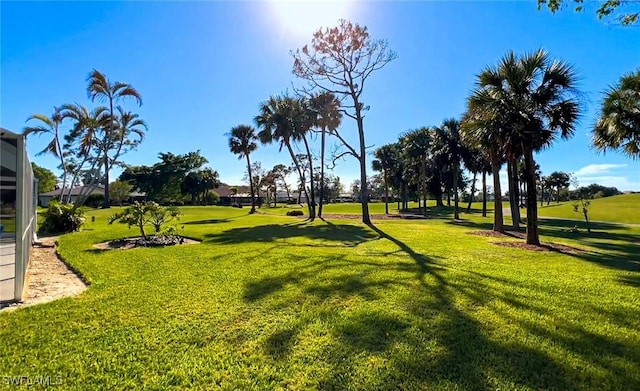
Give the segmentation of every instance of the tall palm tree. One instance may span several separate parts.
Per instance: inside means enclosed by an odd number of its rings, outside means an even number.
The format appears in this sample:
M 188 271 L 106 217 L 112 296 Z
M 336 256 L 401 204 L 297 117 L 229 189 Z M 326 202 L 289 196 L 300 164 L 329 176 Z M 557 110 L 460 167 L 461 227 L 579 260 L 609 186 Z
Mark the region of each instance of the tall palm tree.
M 375 158 L 372 162 L 372 169 L 381 172 L 383 176 L 385 189 L 385 213 L 389 214 L 388 202 L 389 196 L 389 183 L 393 180 L 391 178 L 394 168 L 398 166 L 399 156 L 399 145 L 396 143 L 395 143 L 382 146 L 374 151 L 374 156 Z
M 94 68 L 89 74 L 87 78 L 87 93 L 92 102 L 97 99 L 108 104 L 109 114 L 111 118 L 109 122 L 108 132 L 104 132 L 104 138 L 103 142 L 107 143 L 114 137 L 114 133 L 116 129 L 116 123 L 114 109 L 114 105 L 119 101 L 125 98 L 133 98 L 139 106 L 142 104 L 141 95 L 136 89 L 129 84 L 122 82 L 111 82 L 104 74 Z M 108 209 L 110 200 L 108 185 L 109 181 L 109 172 L 111 168 L 109 158 L 105 152 L 104 159 L 105 182 L 108 184 L 105 187 L 105 199 L 103 207 Z
M 280 150 L 286 146 L 298 174 L 307 203 L 309 209 L 310 219 L 313 212 L 311 201 L 306 186 L 306 177 L 300 163 L 297 158 L 292 146 L 293 142 L 302 141 L 302 134 L 294 120 L 297 114 L 295 108 L 294 99 L 289 97 L 272 96 L 260 105 L 260 111 L 259 115 L 255 117 L 255 122 L 260 130 L 257 135 L 262 144 L 268 144 L 275 142 L 280 143 Z
M 417 184 L 419 195 L 419 209 L 425 216 L 427 212 L 427 206 L 426 202 L 427 196 L 427 166 L 431 152 L 432 134 L 432 130 L 428 128 L 421 128 L 405 133 L 399 140 L 404 162 L 405 174 L 414 173 L 414 178 L 417 176 L 415 183 Z M 420 199 L 424 200 L 422 206 L 420 206 Z
M 640 68 L 634 73 L 625 74 L 616 85 L 611 87 L 603 100 L 600 115 L 593 130 L 593 137 L 592 141 L 595 148 L 604 151 L 608 149 L 618 149 L 633 159 L 640 157 Z
M 257 142 L 258 138 L 254 128 L 248 125 L 240 125 L 232 128 L 229 134 L 229 147 L 231 152 L 238 155 L 238 159 L 246 158 L 249 181 L 252 206 L 250 212 L 251 214 L 256 212 L 255 206 L 256 206 L 254 189 L 253 178 L 251 169 L 250 154 L 257 149 Z
M 434 153 L 438 154 L 443 157 L 450 167 L 453 177 L 454 209 L 454 219 L 459 219 L 459 214 L 458 205 L 459 201 L 458 194 L 458 180 L 460 173 L 460 166 L 462 161 L 468 154 L 467 148 L 463 145 L 460 133 L 460 122 L 453 118 L 443 120 L 441 127 L 434 128 L 434 140 L 433 147 Z
M 501 112 L 498 104 L 492 101 L 487 91 L 483 88 L 478 87 L 472 93 L 468 100 L 468 112 L 465 114 L 466 118 L 462 125 L 462 131 L 461 136 L 466 145 L 485 151 L 489 158 L 494 191 L 494 215 L 493 230 L 499 232 L 504 232 L 504 226 L 502 204 L 502 194 L 499 173 L 501 167 L 504 162 L 504 151 L 501 144 L 502 134 L 502 124 L 497 118 Z M 478 76 L 479 80 L 483 80 L 493 70 L 486 70 Z
M 309 219 L 314 221 L 316 214 L 315 177 L 313 163 L 313 157 L 308 140 L 311 135 L 311 130 L 317 123 L 317 117 L 318 113 L 311 108 L 309 101 L 303 98 L 291 99 L 292 112 L 290 119 L 294 124 L 293 128 L 295 133 L 296 138 L 302 141 L 305 147 L 306 155 L 308 163 L 309 179 L 309 194 L 310 198 L 309 211 Z
M 60 160 L 60 167 L 63 172 L 62 176 L 63 190 L 66 183 L 66 178 L 67 174 L 65 158 L 62 146 L 60 132 L 60 126 L 64 119 L 62 113 L 62 109 L 58 107 L 54 107 L 54 113 L 49 117 L 42 114 L 35 114 L 29 117 L 27 121 L 35 120 L 40 121 L 41 124 L 34 126 L 28 126 L 23 129 L 23 134 L 26 137 L 32 134 L 48 134 L 52 136 L 52 138 L 42 151 L 37 154 L 41 155 L 49 153 Z M 64 190 L 60 194 L 60 201 L 63 201 Z
M 491 165 L 488 156 L 480 149 L 466 146 L 468 153 L 463 158 L 463 162 L 466 168 L 473 174 L 471 194 L 467 208 L 466 213 L 470 213 L 471 208 L 476 188 L 476 184 L 477 174 L 482 174 L 482 180 L 483 208 L 482 214 L 486 218 L 486 174 L 491 171 Z M 463 122 L 461 128 L 465 127 Z
M 322 217 L 324 198 L 324 176 L 325 160 L 326 138 L 327 133 L 331 134 L 340 126 L 342 118 L 342 113 L 340 110 L 340 102 L 336 96 L 330 92 L 322 92 L 310 97 L 310 104 L 312 108 L 317 114 L 316 126 L 320 129 L 321 135 L 320 179 L 318 216 Z
M 73 160 L 77 160 L 73 171 L 74 173 L 71 183 L 71 188 L 78 178 L 86 163 L 91 164 L 90 172 L 95 170 L 101 158 L 101 154 L 99 146 L 99 142 L 102 138 L 100 135 L 108 125 L 110 120 L 110 116 L 107 108 L 102 106 L 97 107 L 90 111 L 85 107 L 77 103 L 75 104 L 66 104 L 61 107 L 62 117 L 74 120 L 74 124 L 71 130 L 65 137 L 65 141 L 64 148 Z M 81 205 L 83 201 L 81 195 L 75 205 Z M 71 194 L 70 190 L 67 196 L 67 202 L 70 202 Z M 89 186 L 86 186 L 88 195 L 90 193 Z M 98 156 L 94 156 L 95 151 Z
M 478 94 L 474 94 L 475 108 L 482 111 L 482 116 L 501 124 L 502 134 L 496 141 L 503 143 L 509 151 L 513 151 L 520 148 L 524 156 L 525 166 L 525 178 L 527 186 L 527 244 L 540 245 L 537 223 L 536 166 L 533 154 L 543 148 L 550 147 L 558 136 L 565 139 L 573 135 L 580 108 L 576 89 L 577 75 L 573 67 L 561 61 L 552 61 L 545 51 L 539 50 L 518 58 L 513 52 L 508 53 L 500 62 L 496 68 L 490 68 L 486 77 L 479 77 L 478 90 L 482 99 L 478 99 Z

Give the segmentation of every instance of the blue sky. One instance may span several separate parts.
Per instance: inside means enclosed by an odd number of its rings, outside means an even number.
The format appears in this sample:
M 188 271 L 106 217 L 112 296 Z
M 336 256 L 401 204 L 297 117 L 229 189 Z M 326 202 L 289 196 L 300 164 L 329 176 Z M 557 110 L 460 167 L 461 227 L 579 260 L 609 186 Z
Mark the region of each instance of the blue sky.
M 125 107 L 140 114 L 150 127 L 146 139 L 137 151 L 123 157 L 128 164 L 154 164 L 159 152 L 184 153 L 199 149 L 226 183 L 241 183 L 245 166 L 228 151 L 226 133 L 235 125 L 252 122 L 261 101 L 301 83 L 291 74 L 292 60 L 288 51 L 304 46 L 317 26 L 334 24 L 341 16 L 369 27 L 372 36 L 389 40 L 389 46 L 398 53 L 398 59 L 373 75 L 364 93 L 365 104 L 372 106 L 364 122 L 368 145 L 379 146 L 396 140 L 398 135 L 413 128 L 439 124 L 444 118 L 461 116 L 477 73 L 486 66 L 495 64 L 511 48 L 519 53 L 545 48 L 552 56 L 574 64 L 581 76 L 580 87 L 585 99 L 585 109 L 575 137 L 568 141 L 561 141 L 536 156 L 544 175 L 556 170 L 576 173 L 582 185 L 594 182 L 640 192 L 640 164 L 614 152 L 599 155 L 590 149 L 589 135 L 603 91 L 625 73 L 640 67 L 640 29 L 612 26 L 596 18 L 593 8 L 578 15 L 569 10 L 553 15 L 545 10 L 537 11 L 535 1 L 502 2 L 392 2 L 344 1 L 339 3 L 303 1 L 296 4 L 280 1 L 244 2 L 1 2 L 0 126 L 20 132 L 28 116 L 34 113 L 50 114 L 54 106 L 72 102 L 93 106 L 86 96 L 86 75 L 95 67 L 111 79 L 130 83 L 142 93 L 143 106 L 137 109 L 133 102 L 125 102 Z M 290 163 L 288 156 L 274 145 L 261 147 L 252 158 L 268 168 L 278 163 Z M 44 138 L 27 140 L 32 160 L 52 170 L 56 165 L 54 158 L 34 155 L 47 142 Z M 346 185 L 358 176 L 354 160 L 340 161 L 334 172 Z M 355 122 L 345 119 L 342 133 L 355 135 Z

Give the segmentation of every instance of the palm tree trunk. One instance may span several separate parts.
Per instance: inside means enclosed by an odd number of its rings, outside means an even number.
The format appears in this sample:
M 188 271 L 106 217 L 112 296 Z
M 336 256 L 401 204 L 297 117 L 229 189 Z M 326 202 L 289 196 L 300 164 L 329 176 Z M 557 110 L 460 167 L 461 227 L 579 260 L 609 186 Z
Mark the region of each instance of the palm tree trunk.
M 252 206 L 250 211 L 250 215 L 251 214 L 255 213 L 255 198 L 253 182 L 253 178 L 252 174 L 250 160 L 248 152 L 245 156 L 246 156 L 248 171 L 249 182 L 250 186 L 251 202 Z
M 309 205 L 309 219 L 314 220 L 316 216 L 315 193 L 315 188 L 313 168 L 313 162 L 311 153 L 307 139 L 304 134 L 302 138 L 304 143 L 307 154 L 307 156 L 309 163 L 310 190 L 311 201 Z
M 519 209 L 517 203 L 518 203 L 517 184 L 515 180 L 517 173 L 517 168 L 514 157 L 510 157 L 507 161 L 507 174 L 509 194 L 509 199 L 512 221 L 513 229 L 517 231 L 520 229 L 520 218 Z
M 470 213 L 471 208 L 474 196 L 475 190 L 475 186 L 477 174 L 477 172 L 474 172 L 472 183 L 471 192 L 467 208 L 466 213 Z
M 535 182 L 535 162 L 533 156 L 533 149 L 530 147 L 525 147 L 525 170 L 527 185 L 527 219 L 526 242 L 527 244 L 536 245 L 540 245 L 538 229 L 537 206 Z
M 500 164 L 498 156 L 495 150 L 491 152 L 491 159 L 492 173 L 494 188 L 494 221 L 493 230 L 499 232 L 504 232 L 503 213 L 502 209 L 501 188 L 500 180 L 499 176 Z
M 385 189 L 385 214 L 389 215 L 388 200 L 389 196 L 388 185 L 388 178 L 387 171 L 385 170 L 383 170 L 384 181 Z
M 487 196 L 486 175 L 486 171 L 483 170 L 482 175 L 482 182 L 483 190 L 482 188 L 483 194 L 483 200 L 482 215 L 483 217 L 487 217 Z
M 322 217 L 323 206 L 324 202 L 324 169 L 325 151 L 325 147 L 326 129 L 323 128 L 321 131 L 321 142 L 320 175 L 319 203 L 318 212 L 318 217 Z
M 58 135 L 58 126 L 56 123 L 55 131 L 56 133 L 55 138 L 58 151 L 60 157 L 62 172 L 63 170 L 62 179 L 62 184 L 63 182 L 62 190 L 60 194 L 60 200 L 61 204 L 63 202 L 64 192 L 64 187 L 66 183 L 67 172 L 67 168 L 65 165 L 64 157 L 60 143 Z
M 299 189 L 298 202 L 300 204 L 302 192 L 304 192 L 305 197 L 307 201 L 307 205 L 309 206 L 309 196 L 307 192 L 306 186 L 306 182 L 305 177 L 297 160 L 294 152 L 289 141 L 286 141 L 285 143 L 291 156 L 291 157 L 300 177 L 301 185 Z
M 458 191 L 458 171 L 459 169 L 458 164 L 454 164 L 453 171 L 454 176 L 453 181 L 454 203 L 454 218 L 455 220 L 459 220 L 459 213 L 458 206 L 459 202 Z

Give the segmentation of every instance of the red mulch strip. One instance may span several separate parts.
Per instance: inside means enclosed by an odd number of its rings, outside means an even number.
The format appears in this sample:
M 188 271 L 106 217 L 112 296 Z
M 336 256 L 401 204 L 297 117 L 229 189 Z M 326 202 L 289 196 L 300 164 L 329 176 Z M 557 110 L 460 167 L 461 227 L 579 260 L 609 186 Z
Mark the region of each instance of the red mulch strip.
M 479 230 L 477 231 L 473 231 L 467 232 L 467 234 L 488 237 L 499 237 L 501 238 L 508 237 L 524 239 L 526 234 L 522 232 L 512 231 L 506 231 L 503 233 L 491 230 Z
M 540 245 L 530 245 L 525 243 L 519 242 L 492 242 L 492 244 L 508 247 L 518 248 L 523 249 L 534 251 L 550 251 L 559 252 L 565 254 L 577 254 L 584 253 L 584 250 L 569 246 L 560 244 L 552 243 L 543 243 Z

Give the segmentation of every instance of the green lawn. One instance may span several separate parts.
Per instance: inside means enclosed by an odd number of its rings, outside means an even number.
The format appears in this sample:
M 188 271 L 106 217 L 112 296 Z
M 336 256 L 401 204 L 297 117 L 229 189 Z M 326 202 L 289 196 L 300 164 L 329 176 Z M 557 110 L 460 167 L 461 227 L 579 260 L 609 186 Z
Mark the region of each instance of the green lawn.
M 632 224 L 640 224 L 640 193 L 628 194 L 602 198 L 591 200 L 589 215 L 590 220 L 613 222 Z M 583 214 L 574 212 L 572 202 L 565 202 L 557 203 L 551 202 L 548 207 L 546 203 L 537 209 L 540 216 L 558 217 L 572 219 L 583 219 Z
M 204 240 L 201 244 L 178 247 L 104 251 L 93 249 L 91 244 L 137 233 L 121 225 L 107 226 L 105 217 L 112 211 L 89 211 L 98 218 L 85 231 L 60 237 L 60 253 L 92 283 L 81 296 L 0 314 L 0 375 L 62 376 L 63 389 L 199 388 L 204 389 L 440 389 L 565 390 L 640 389 L 640 229 L 599 223 L 591 236 L 566 232 L 572 221 L 552 220 L 542 227 L 543 239 L 582 248 L 587 251 L 574 255 L 507 248 L 490 242 L 510 240 L 469 235 L 465 232 L 489 227 L 491 218 L 463 214 L 463 223 L 452 223 L 450 219 L 378 221 L 373 229 L 352 220 L 307 223 L 300 219 L 262 214 L 247 216 L 248 208 L 184 207 L 184 235 Z

